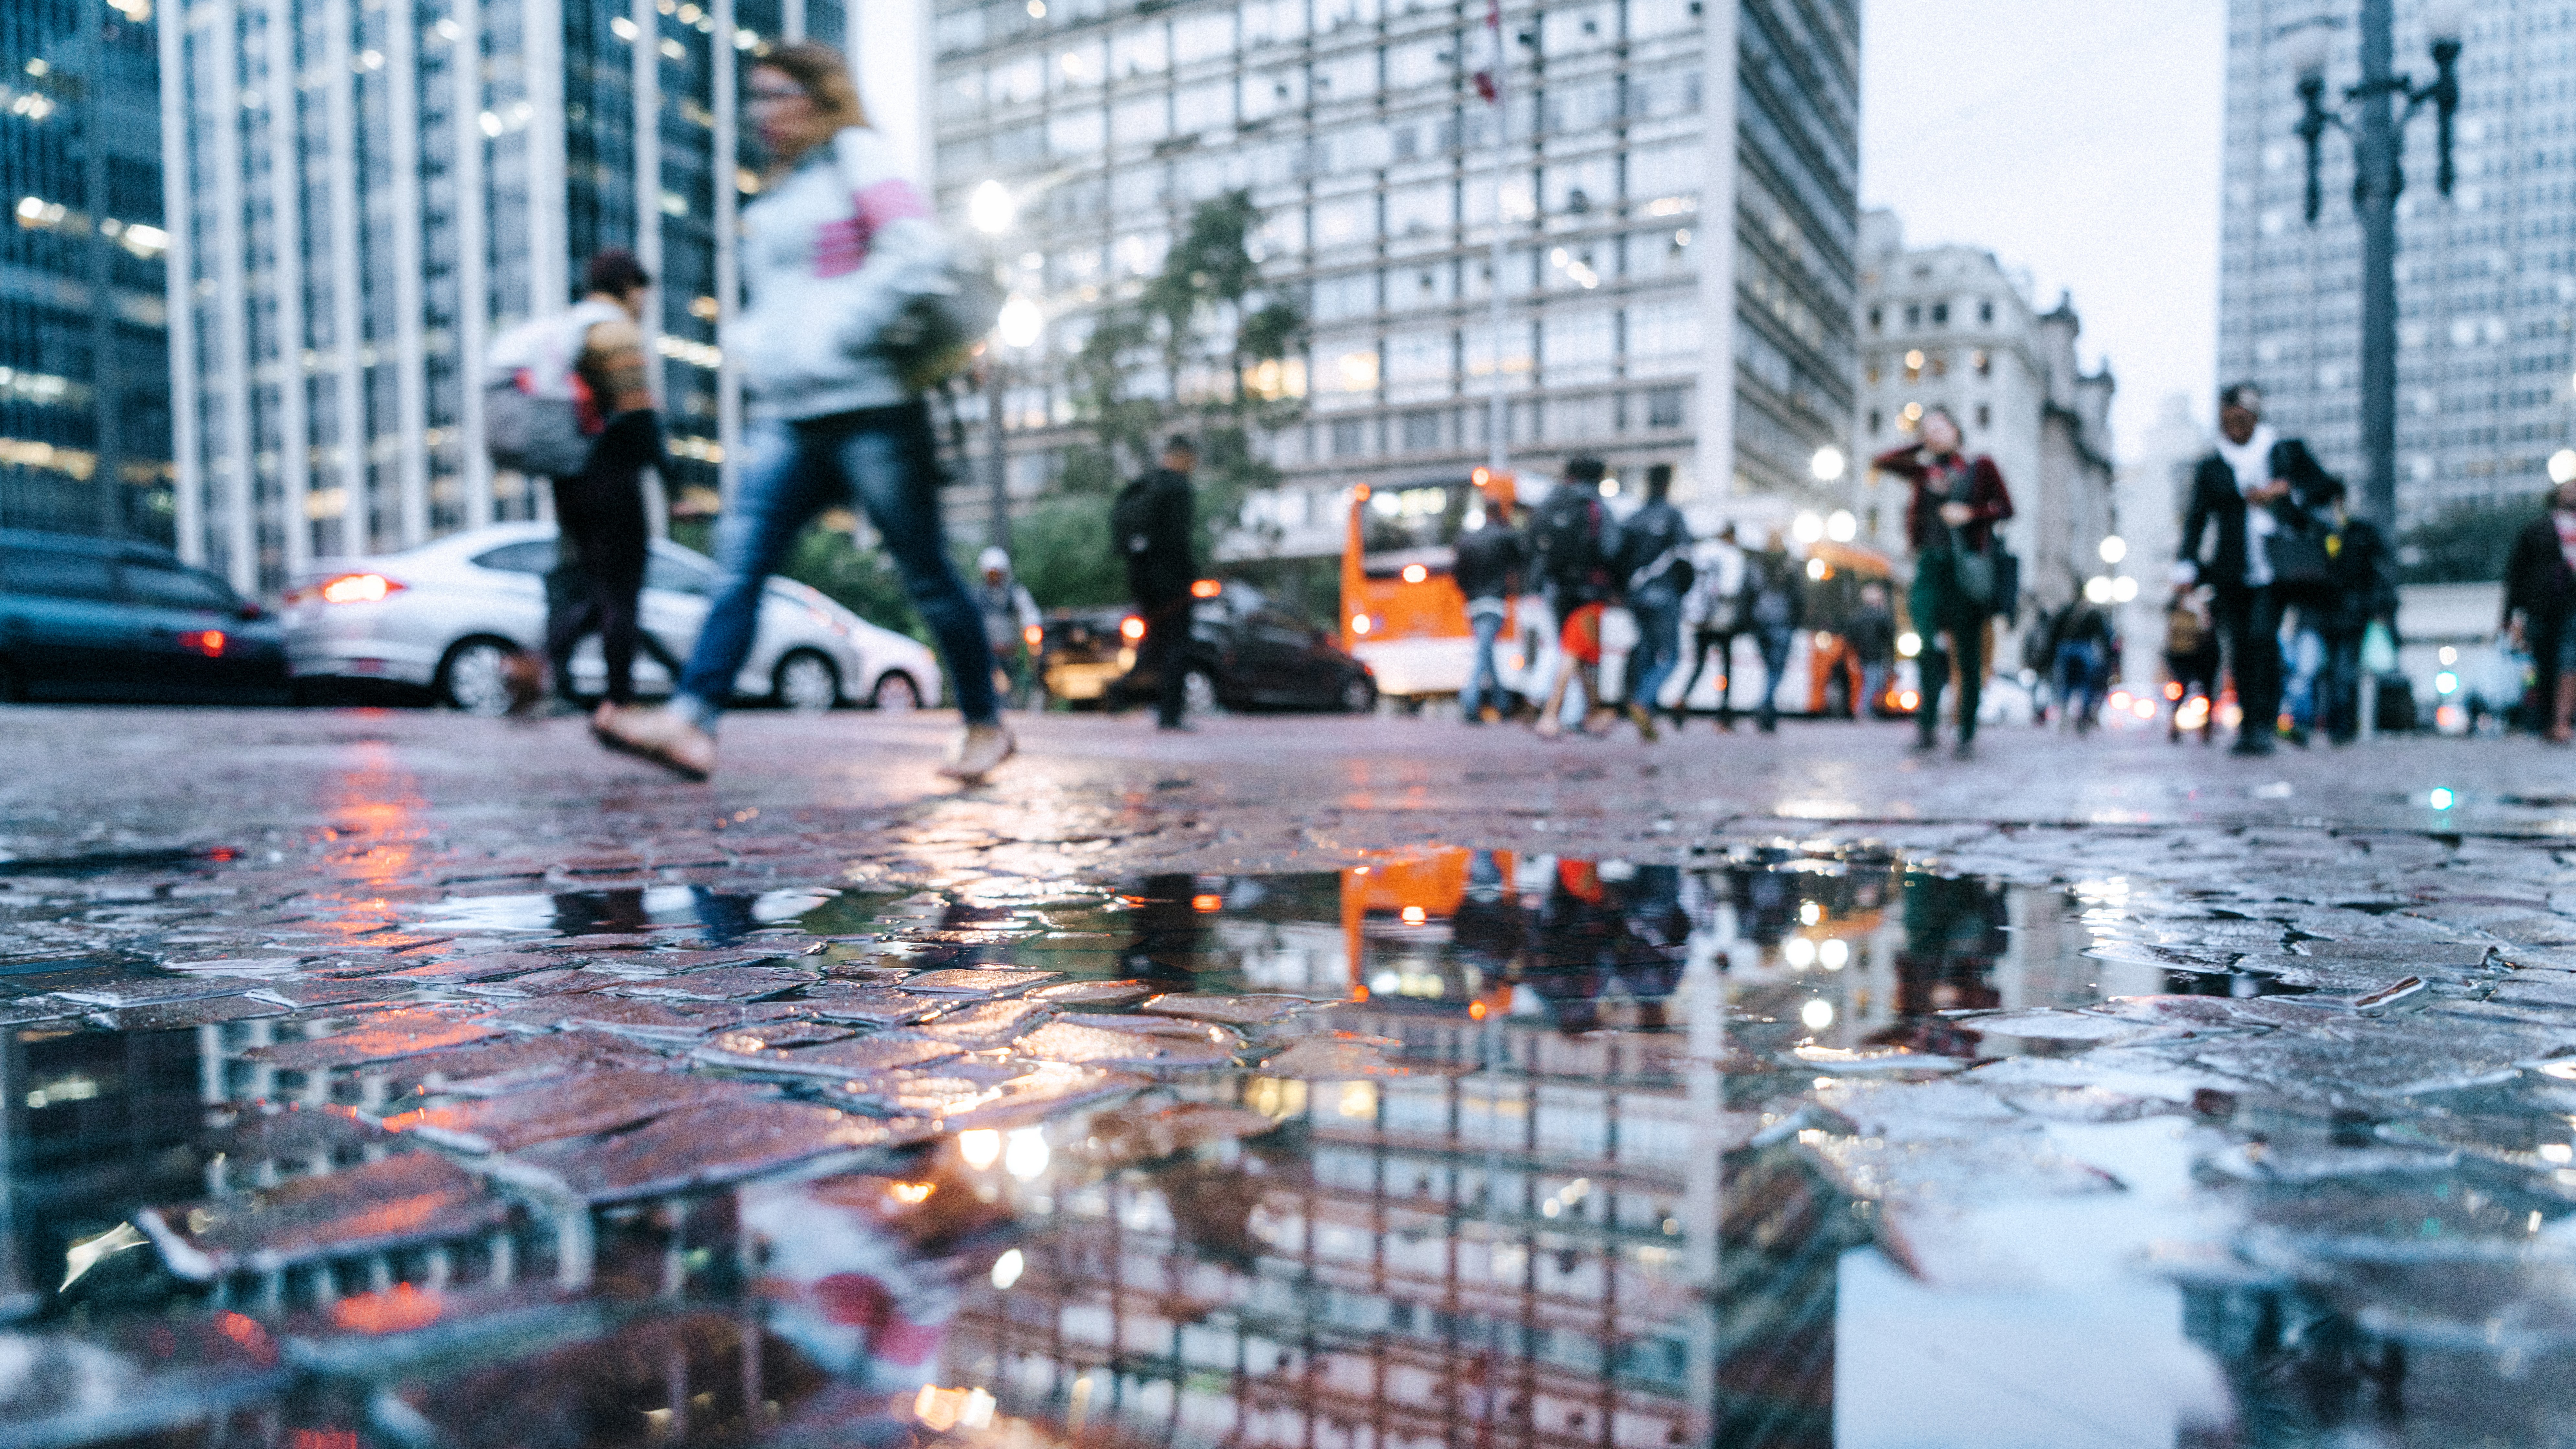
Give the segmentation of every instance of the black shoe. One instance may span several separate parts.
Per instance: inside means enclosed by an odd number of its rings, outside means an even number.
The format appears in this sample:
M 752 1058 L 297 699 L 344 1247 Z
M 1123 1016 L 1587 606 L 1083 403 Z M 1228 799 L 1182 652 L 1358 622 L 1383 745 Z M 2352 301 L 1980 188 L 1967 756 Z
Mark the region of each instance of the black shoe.
M 1195 726 L 1183 721 L 1164 721 L 1158 723 L 1157 728 L 1162 732 L 1189 733 L 1196 732 Z
M 1929 756 L 1937 750 L 1938 744 L 1936 737 L 1927 733 L 1918 736 L 1909 747 L 1909 752 L 1918 756 Z
M 1964 738 L 1958 741 L 1952 751 L 1953 758 L 1960 761 L 1968 761 L 1975 759 L 1975 752 L 1973 740 Z
M 2245 757 L 2267 757 L 2274 753 L 2274 746 L 2271 740 L 2258 736 L 2245 736 L 2238 739 L 2230 748 L 2230 754 Z
M 2283 732 L 2282 737 L 2303 750 L 2310 746 L 2310 733 L 2306 728 L 2295 727 Z

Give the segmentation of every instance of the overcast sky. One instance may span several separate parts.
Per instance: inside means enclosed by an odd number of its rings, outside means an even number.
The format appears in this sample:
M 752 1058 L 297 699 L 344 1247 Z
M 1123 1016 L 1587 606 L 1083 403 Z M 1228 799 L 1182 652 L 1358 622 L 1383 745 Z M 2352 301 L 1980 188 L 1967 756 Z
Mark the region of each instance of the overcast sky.
M 2117 455 L 2131 458 L 2167 394 L 2185 391 L 2203 421 L 2212 411 L 2226 0 L 1973 0 L 1863 0 L 1862 200 L 1865 207 L 1890 206 L 1902 218 L 1909 244 L 1970 243 L 2034 274 L 2034 300 L 2044 312 L 2069 288 L 2084 328 L 2078 347 L 2088 367 L 2108 360 L 2118 383 L 2113 422 Z

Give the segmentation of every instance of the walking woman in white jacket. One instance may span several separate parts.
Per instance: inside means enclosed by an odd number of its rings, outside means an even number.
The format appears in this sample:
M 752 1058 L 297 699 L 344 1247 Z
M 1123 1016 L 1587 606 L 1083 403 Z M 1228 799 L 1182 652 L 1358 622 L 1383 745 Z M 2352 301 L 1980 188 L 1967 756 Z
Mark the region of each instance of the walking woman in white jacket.
M 761 195 L 743 214 L 743 262 L 749 305 L 724 340 L 743 364 L 755 424 L 739 496 L 718 525 L 717 555 L 725 576 L 674 699 L 664 710 L 626 712 L 602 738 L 695 780 L 714 769 L 716 721 L 754 637 L 764 584 L 812 518 L 830 508 L 857 504 L 883 541 L 947 665 L 967 727 L 941 772 L 964 781 L 979 780 L 1012 754 L 1015 742 L 1000 721 L 993 662 L 977 606 L 949 558 L 940 514 L 935 444 L 927 410 L 880 345 L 890 325 L 937 279 L 944 244 L 918 189 L 894 169 L 890 147 L 868 124 L 841 53 L 825 45 L 798 41 L 765 53 L 748 72 L 748 110 L 772 165 Z

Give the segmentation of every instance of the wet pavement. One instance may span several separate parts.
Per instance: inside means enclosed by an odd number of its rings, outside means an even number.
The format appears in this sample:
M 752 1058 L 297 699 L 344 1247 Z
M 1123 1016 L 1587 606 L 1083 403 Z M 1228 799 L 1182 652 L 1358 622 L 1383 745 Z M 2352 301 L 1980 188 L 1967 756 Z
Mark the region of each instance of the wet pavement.
M 0 1104 L 0 1444 L 525 1445 L 2544 1445 L 2576 1441 L 2576 886 L 2560 856 L 2576 813 L 2563 756 L 2520 741 L 2421 741 L 2242 762 L 2144 735 L 1991 734 L 1978 764 L 1913 762 L 1893 728 L 1557 744 L 1426 720 L 1221 719 L 1178 739 L 1114 720 L 1032 720 L 1024 763 L 975 792 L 936 783 L 941 719 L 738 717 L 715 785 L 686 787 L 596 752 L 570 720 L 530 728 L 429 713 L 0 711 Z

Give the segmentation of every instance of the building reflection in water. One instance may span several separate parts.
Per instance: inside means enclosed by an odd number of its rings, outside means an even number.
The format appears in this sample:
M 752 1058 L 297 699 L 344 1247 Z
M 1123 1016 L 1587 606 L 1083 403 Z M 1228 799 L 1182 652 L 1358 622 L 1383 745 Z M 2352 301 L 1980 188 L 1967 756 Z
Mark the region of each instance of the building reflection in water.
M 1407 1074 L 1345 1082 L 1245 1078 L 1222 1094 L 1283 1124 L 1269 1134 L 1141 1162 L 1081 1150 L 1027 1182 L 991 1168 L 983 1187 L 1014 1199 L 1030 1236 L 1011 1288 L 970 1297 L 948 1349 L 955 1377 L 994 1386 L 1005 1404 L 1198 1440 L 1253 1444 L 1831 1444 L 1836 1264 L 1865 1226 L 1753 1108 L 1790 1087 L 1726 1034 L 1718 982 L 1724 965 L 1738 1012 L 1796 1029 L 1799 1006 L 1833 983 L 1837 1019 L 1886 1031 L 1936 1007 L 1942 981 L 1980 1001 L 1996 996 L 2002 896 L 1970 882 L 1909 915 L 1890 910 L 1909 882 L 1884 860 L 1749 861 L 1712 871 L 1447 850 L 1308 878 L 1162 878 L 1139 886 L 1129 970 L 1186 963 L 1203 989 L 1351 996 L 1341 1030 L 1401 1042 Z
M 1943 877 L 1876 855 L 1779 847 L 1685 869 L 1453 850 L 1390 858 L 1336 873 L 1254 878 L 1150 876 L 1048 921 L 1064 966 L 1202 991 L 1334 998 L 1323 1069 L 1185 1077 L 1086 1117 L 1004 1119 L 851 1174 L 584 1204 L 506 1182 L 449 1213 L 459 1228 L 393 1249 L 230 1270 L 182 1285 L 140 1251 L 101 1259 L 76 1288 L 53 1295 L 55 1267 L 139 1206 L 228 1199 L 419 1150 L 370 1123 L 423 1081 L 422 1057 L 344 1067 L 282 1051 L 350 1025 L 321 1011 L 124 1035 L 66 1027 L 12 1030 L 6 1058 L 9 1242 L 21 1311 L 107 1323 L 119 1312 L 289 1335 L 330 1391 L 274 1389 L 275 1351 L 222 1381 L 263 1399 L 208 1430 L 235 1443 L 898 1443 L 918 1428 L 975 1430 L 1014 1418 L 1091 1441 L 1320 1446 L 1829 1446 L 1838 1433 L 1837 1336 L 1847 1259 L 1871 1224 L 1798 1150 L 1799 1042 L 1979 1055 L 1999 1048 L 1944 1012 L 2082 1003 L 2171 988 L 2161 973 L 2083 957 L 2092 898 Z M 2311 1304 L 2296 1335 L 2253 1289 L 2192 1289 L 2193 1329 L 2261 1392 L 2260 1364 L 2292 1355 L 2341 1400 L 2301 1422 L 2351 1422 L 2398 1391 L 2389 1349 Z M 485 899 L 478 921 L 573 933 L 689 923 L 711 940 L 780 921 L 789 900 L 659 889 Z M 818 910 L 808 927 L 851 930 L 881 908 L 963 936 L 1009 911 L 919 898 Z M 1021 947 L 936 947 L 999 964 Z

